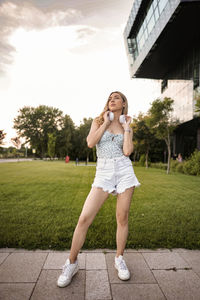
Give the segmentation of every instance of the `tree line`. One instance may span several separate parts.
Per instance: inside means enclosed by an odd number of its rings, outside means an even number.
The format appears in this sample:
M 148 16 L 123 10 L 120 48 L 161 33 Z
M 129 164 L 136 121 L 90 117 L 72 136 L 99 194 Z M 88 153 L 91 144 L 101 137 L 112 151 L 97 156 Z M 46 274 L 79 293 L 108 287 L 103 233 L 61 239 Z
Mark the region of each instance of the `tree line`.
M 26 106 L 20 109 L 18 115 L 14 120 L 14 127 L 17 132 L 17 137 L 12 139 L 13 144 L 19 149 L 21 145 L 20 138 L 24 138 L 31 148 L 35 150 L 37 157 L 55 157 L 62 158 L 69 154 L 71 159 L 75 159 L 84 160 L 88 159 L 93 161 L 96 160 L 96 153 L 95 148 L 91 149 L 87 148 L 86 138 L 89 132 L 93 118 L 88 119 L 84 118 L 82 123 L 77 127 L 69 115 L 64 115 L 62 111 L 56 108 L 43 105 L 36 107 Z M 171 139 L 173 131 L 177 125 L 177 121 L 173 121 L 170 116 L 173 109 L 173 100 L 170 98 L 164 98 L 163 100 L 157 99 L 152 103 L 150 108 L 146 114 L 139 113 L 137 117 L 133 118 L 132 126 L 134 133 L 134 152 L 132 155 L 132 160 L 138 160 L 144 154 L 146 167 L 148 167 L 148 161 L 163 161 L 165 152 L 168 162 L 168 167 L 170 163 L 171 153 Z M 1 130 L 0 135 L 0 142 L 6 135 Z
M 12 139 L 13 145 L 18 149 L 28 144 L 30 149 L 29 151 L 35 149 L 35 156 L 40 158 L 49 157 L 53 158 L 54 157 L 63 158 L 67 155 L 69 155 L 71 159 L 76 159 L 77 157 L 81 160 L 85 160 L 87 158 L 93 161 L 94 157 L 93 150 L 87 147 L 86 138 L 92 122 L 92 118 L 84 118 L 79 127 L 75 126 L 74 122 L 68 114 L 64 115 L 62 111 L 56 108 L 43 105 L 37 107 L 25 106 L 19 110 L 17 117 L 14 120 L 14 124 L 13 128 L 17 130 L 17 137 Z M 6 134 L 1 129 L 0 134 L 0 143 L 2 144 Z M 25 139 L 25 143 L 21 143 L 21 138 Z
M 85 160 L 96 161 L 96 148 L 91 149 L 87 147 L 86 138 L 89 132 L 93 118 L 84 118 L 80 126 L 76 126 L 69 115 L 64 115 L 62 111 L 56 108 L 41 105 L 36 107 L 25 106 L 19 110 L 19 114 L 14 120 L 14 127 L 17 132 L 17 137 L 11 139 L 14 147 L 9 147 L 16 153 L 17 148 L 19 152 L 25 145 L 29 144 L 28 154 L 34 149 L 36 157 L 64 158 L 68 154 L 73 161 L 77 158 L 80 160 Z M 134 117 L 131 125 L 133 129 L 134 133 L 133 139 L 134 149 L 131 159 L 137 161 L 143 159 L 147 168 L 150 161 L 155 162 L 167 162 L 167 173 L 169 173 L 170 165 L 172 142 L 173 131 L 179 124 L 178 120 L 172 119 L 171 114 L 173 110 L 173 99 L 166 97 L 163 99 L 157 99 L 152 102 L 150 108 L 146 114 L 139 113 L 137 117 Z M 6 134 L 4 130 L 0 130 L 0 155 L 5 148 L 1 147 L 5 138 Z M 195 111 L 199 116 L 200 110 L 200 95 L 196 99 Z M 23 144 L 19 138 L 23 138 L 27 141 Z

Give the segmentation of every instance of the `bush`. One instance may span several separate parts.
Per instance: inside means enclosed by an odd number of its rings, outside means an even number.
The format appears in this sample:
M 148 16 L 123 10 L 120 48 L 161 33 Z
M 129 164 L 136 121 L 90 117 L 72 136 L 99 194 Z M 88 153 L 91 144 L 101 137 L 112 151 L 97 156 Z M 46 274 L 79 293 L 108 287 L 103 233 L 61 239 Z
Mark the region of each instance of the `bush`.
M 145 161 L 146 159 L 144 154 L 143 154 L 140 156 L 139 163 L 140 166 L 145 166 Z
M 176 170 L 180 163 L 176 160 L 171 159 L 170 166 L 172 171 L 176 171 Z
M 138 166 L 146 166 L 146 155 L 144 154 L 143 153 L 140 157 L 138 164 Z M 148 159 L 148 166 L 150 166 L 151 162 L 150 163 L 150 159 Z
M 135 166 L 140 166 L 138 161 L 134 161 L 133 164 Z
M 170 167 L 172 171 L 174 171 L 190 175 L 200 175 L 200 151 L 196 150 L 195 150 L 188 160 L 181 162 L 171 160 Z M 167 164 L 165 164 L 161 162 L 157 163 L 151 163 L 151 167 L 156 168 L 167 170 Z
M 194 175 L 200 175 L 200 151 L 196 150 L 195 150 L 193 154 L 190 157 L 184 164 L 183 166 L 183 170 L 185 174 Z
M 184 166 L 185 162 L 180 163 L 179 161 L 178 164 L 176 166 L 175 171 L 177 172 L 184 173 Z

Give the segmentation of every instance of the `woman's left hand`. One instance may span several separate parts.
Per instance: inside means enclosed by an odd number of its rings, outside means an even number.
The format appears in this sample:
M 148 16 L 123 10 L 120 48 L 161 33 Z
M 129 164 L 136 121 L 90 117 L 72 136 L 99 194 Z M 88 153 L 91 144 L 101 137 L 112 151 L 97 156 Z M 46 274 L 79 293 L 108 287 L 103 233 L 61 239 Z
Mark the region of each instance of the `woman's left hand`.
M 125 129 L 123 130 L 127 129 L 130 129 L 130 125 L 132 121 L 132 118 L 130 116 L 126 115 L 125 114 L 126 122 L 122 124 L 122 127 Z

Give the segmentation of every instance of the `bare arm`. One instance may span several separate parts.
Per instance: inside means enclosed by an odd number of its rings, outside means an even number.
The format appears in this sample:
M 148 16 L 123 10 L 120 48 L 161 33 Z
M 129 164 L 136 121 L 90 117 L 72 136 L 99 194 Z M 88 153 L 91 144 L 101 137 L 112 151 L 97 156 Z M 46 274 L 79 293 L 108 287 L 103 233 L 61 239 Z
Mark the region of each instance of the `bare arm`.
M 123 152 L 125 156 L 130 156 L 130 155 L 133 151 L 133 140 L 132 142 L 133 135 L 133 131 L 131 127 L 130 128 L 131 118 L 129 117 L 127 117 L 127 121 L 126 123 L 122 125 L 124 129 L 124 137 L 123 148 Z
M 99 126 L 95 120 L 93 120 L 90 131 L 86 139 L 88 147 L 91 148 L 92 148 L 98 143 L 102 136 L 105 130 L 106 130 L 110 123 L 109 119 L 106 112 L 104 115 L 104 122 L 103 124 Z

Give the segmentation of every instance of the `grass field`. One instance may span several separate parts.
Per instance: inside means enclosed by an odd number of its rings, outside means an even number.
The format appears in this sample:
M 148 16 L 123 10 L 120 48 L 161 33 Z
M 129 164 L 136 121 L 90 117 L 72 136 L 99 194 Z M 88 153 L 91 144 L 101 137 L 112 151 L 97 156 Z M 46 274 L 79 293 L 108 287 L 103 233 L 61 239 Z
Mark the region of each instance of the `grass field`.
M 0 163 L 0 247 L 11 247 L 31 249 L 70 249 L 72 235 L 84 202 L 92 184 L 95 172 L 95 166 L 77 166 L 73 163 L 66 164 L 60 161 L 55 162 L 34 161 L 32 162 Z M 181 247 L 192 249 L 200 249 L 200 177 L 189 176 L 177 173 L 167 175 L 165 171 L 157 169 L 147 169 L 135 166 L 135 172 L 141 184 L 135 191 L 131 206 L 129 218 L 129 234 L 126 248 L 157 248 L 164 247 L 168 248 Z M 115 212 L 116 198 L 111 195 L 104 204 L 89 229 L 85 243 L 83 247 L 88 249 L 97 248 L 116 248 L 115 234 L 116 228 Z

